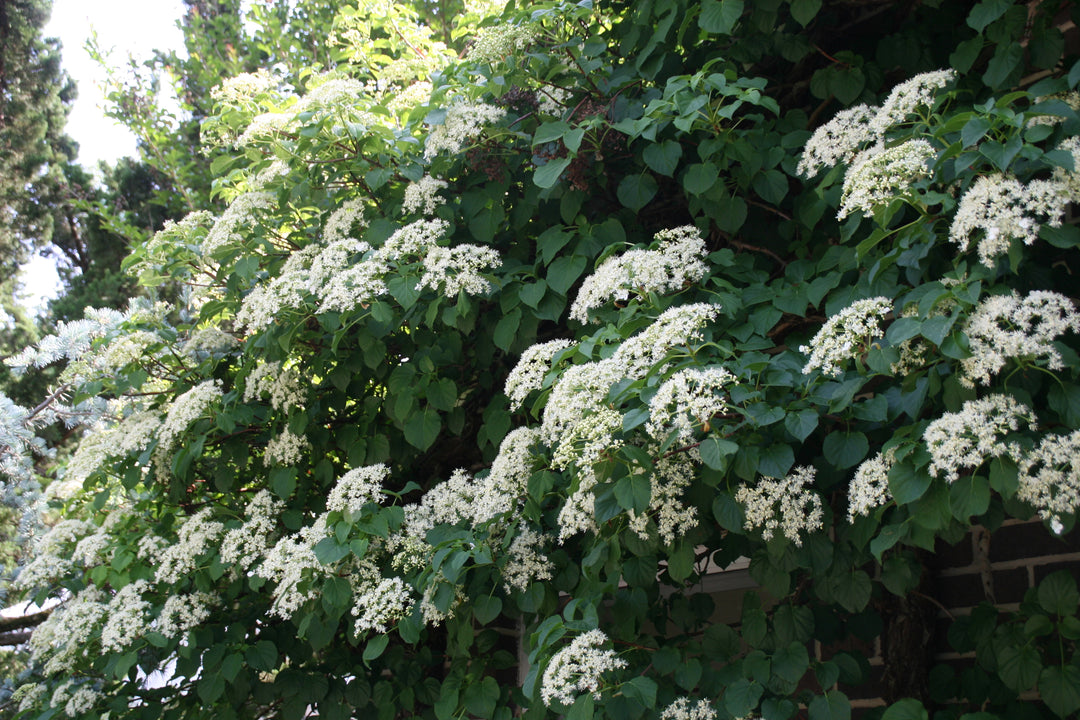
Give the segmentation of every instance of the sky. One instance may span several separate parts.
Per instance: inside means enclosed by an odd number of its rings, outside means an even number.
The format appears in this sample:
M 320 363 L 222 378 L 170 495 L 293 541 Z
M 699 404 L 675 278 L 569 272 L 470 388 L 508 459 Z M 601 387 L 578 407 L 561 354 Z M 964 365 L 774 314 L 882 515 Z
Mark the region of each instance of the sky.
M 100 87 L 104 74 L 84 49 L 93 29 L 97 32 L 100 48 L 111 51 L 114 64 L 124 64 L 129 53 L 139 59 L 148 58 L 154 49 L 180 49 L 183 44 L 182 34 L 176 24 L 183 12 L 183 0 L 53 0 L 52 16 L 44 31 L 45 37 L 59 37 L 63 45 L 63 67 L 78 85 L 78 97 L 68 118 L 66 132 L 80 144 L 79 162 L 89 169 L 96 168 L 100 160 L 111 161 L 136 153 L 135 138 L 124 128 L 103 114 L 104 99 Z M 52 260 L 35 256 L 25 269 L 22 276 L 27 307 L 35 309 L 58 293 L 58 280 Z

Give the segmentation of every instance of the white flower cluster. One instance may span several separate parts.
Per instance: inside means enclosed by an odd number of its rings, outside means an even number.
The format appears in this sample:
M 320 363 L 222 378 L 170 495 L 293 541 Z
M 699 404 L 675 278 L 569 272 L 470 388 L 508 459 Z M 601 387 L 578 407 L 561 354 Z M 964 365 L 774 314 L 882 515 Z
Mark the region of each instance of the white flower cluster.
M 157 558 L 158 566 L 155 579 L 159 583 L 178 583 L 196 568 L 199 557 L 206 554 L 213 548 L 224 530 L 223 524 L 211 519 L 212 510 L 208 507 L 189 517 L 180 526 L 177 532 L 178 538 L 175 543 L 162 548 Z
M 880 135 L 890 128 L 903 122 L 920 107 L 932 107 L 937 90 L 944 88 L 957 77 L 956 71 L 950 68 L 920 74 L 894 87 L 890 94 L 870 122 L 871 128 Z
M 533 43 L 539 33 L 539 27 L 535 24 L 516 25 L 506 24 L 498 25 L 481 29 L 468 53 L 468 58 L 477 62 L 493 64 L 499 62 L 508 55 L 516 55 Z
M 220 601 L 217 596 L 200 591 L 196 592 L 172 595 L 167 598 L 158 618 L 156 628 L 164 636 L 174 639 L 179 639 L 189 630 L 196 627 L 209 618 L 212 608 Z
M 849 498 L 848 521 L 853 522 L 857 516 L 865 516 L 878 507 L 885 505 L 891 498 L 888 482 L 888 475 L 895 462 L 895 451 L 891 449 L 884 452 L 880 452 L 872 458 L 861 463 L 849 485 Z
M 556 87 L 548 87 L 536 94 L 536 98 L 538 103 L 538 113 L 544 115 L 560 117 L 565 109 L 567 101 L 571 98 L 572 94 L 569 90 Z
M 244 148 L 259 140 L 270 139 L 277 135 L 293 123 L 295 117 L 293 113 L 270 112 L 259 114 L 253 118 L 245 129 L 235 141 L 237 147 Z
M 295 467 L 301 464 L 307 451 L 311 446 L 305 436 L 296 434 L 287 428 L 269 440 L 266 445 L 263 458 L 265 466 L 272 467 L 276 465 L 284 467 Z
M 568 368 L 553 387 L 542 417 L 541 439 L 553 449 L 552 466 L 561 469 L 575 464 L 578 473 L 577 486 L 559 513 L 560 542 L 577 532 L 592 530 L 593 488 L 596 482 L 589 466 L 622 445 L 614 435 L 622 426 L 622 414 L 607 404 L 607 395 L 612 385 L 624 379 L 638 379 L 667 357 L 671 350 L 701 337 L 701 328 L 714 319 L 719 312 L 719 305 L 701 303 L 670 308 L 640 333 L 625 340 L 610 358 Z
M 34 548 L 33 559 L 22 567 L 13 584 L 16 588 L 28 590 L 46 587 L 71 573 L 73 566 L 71 548 L 82 538 L 92 532 L 94 526 L 81 520 L 67 519 L 59 522 L 38 540 Z
M 257 574 L 277 584 L 273 592 L 274 598 L 270 612 L 284 619 L 290 618 L 297 609 L 317 596 L 318 585 L 315 581 L 329 573 L 330 569 L 320 563 L 314 552 L 314 546 L 328 535 L 325 514 L 315 520 L 313 524 L 279 540 L 256 570 Z M 306 589 L 300 589 L 306 583 Z
M 965 402 L 959 412 L 945 414 L 926 427 L 923 437 L 931 457 L 929 473 L 935 477 L 943 475 L 949 483 L 956 481 L 962 469 L 976 469 L 988 459 L 1007 455 L 1017 458 L 1019 449 L 1006 444 L 1003 439 L 1009 433 L 1019 430 L 1021 421 L 1026 421 L 1031 429 L 1035 429 L 1036 418 L 1032 410 L 1009 395 L 996 394 L 979 399 Z
M 77 659 L 88 656 L 92 638 L 99 629 L 108 612 L 105 594 L 95 586 L 91 585 L 65 601 L 40 625 L 35 629 L 29 640 L 31 659 L 37 663 L 43 663 L 43 669 L 46 675 L 71 674 Z
M 437 291 L 441 285 L 444 296 L 453 298 L 461 291 L 471 295 L 476 295 L 487 292 L 490 288 L 490 283 L 482 274 L 484 270 L 497 268 L 502 262 L 498 252 L 491 248 L 469 244 L 461 244 L 453 247 L 431 246 L 423 261 L 424 273 L 417 285 L 418 290 L 427 287 Z
M 679 697 L 661 712 L 660 720 L 716 720 L 717 712 L 707 700 L 700 700 L 694 705 L 689 697 Z
M 107 651 L 120 652 L 148 631 L 148 612 L 151 604 L 141 597 L 151 586 L 146 580 L 136 580 L 121 588 L 111 600 L 108 607 L 108 618 L 101 632 L 102 648 Z
M 657 232 L 654 237 L 659 244 L 656 250 L 633 249 L 620 256 L 608 258 L 584 281 L 571 308 L 570 317 L 584 324 L 588 322 L 589 311 L 601 307 L 611 300 L 625 302 L 633 295 L 643 297 L 650 293 L 675 292 L 699 280 L 709 271 L 703 259 L 706 254 L 706 247 L 698 229 L 692 225 Z
M 424 156 L 429 161 L 442 152 L 453 154 L 457 153 L 468 143 L 481 133 L 485 126 L 500 121 L 505 115 L 503 108 L 479 102 L 456 101 L 447 108 L 445 118 L 442 124 L 432 128 L 427 138 Z
M 1045 436 L 1038 446 L 1023 456 L 1019 463 L 1019 485 L 1017 497 L 1033 506 L 1044 520 L 1049 522 L 1054 532 L 1060 534 L 1063 529 L 1061 515 L 1075 515 L 1080 505 L 1080 430 L 1067 434 Z
M 223 331 L 217 327 L 206 327 L 193 331 L 182 344 L 182 351 L 186 356 L 198 360 L 227 354 L 239 349 L 239 342 L 234 336 Z
M 104 695 L 86 683 L 72 690 L 75 680 L 69 680 L 56 688 L 49 703 L 55 708 L 63 707 L 65 715 L 72 718 L 82 717 L 92 709 Z
M 253 73 L 244 73 L 226 80 L 211 90 L 211 97 L 218 102 L 226 102 L 239 103 L 251 101 L 258 95 L 275 86 L 276 81 L 265 68 L 261 68 Z
M 246 519 L 242 527 L 230 529 L 225 535 L 221 545 L 220 555 L 222 563 L 233 564 L 245 571 L 264 555 L 268 547 L 268 539 L 275 529 L 278 518 L 285 507 L 284 503 L 271 495 L 265 488 L 254 495 L 244 511 Z
M 36 706 L 44 697 L 48 687 L 43 683 L 29 683 L 19 686 L 11 696 L 11 701 L 19 703 L 17 707 L 18 712 L 25 712 Z
M 554 566 L 543 551 L 549 539 L 546 535 L 530 529 L 522 522 L 508 549 L 508 559 L 502 573 L 505 591 L 509 594 L 515 589 L 525 592 L 532 583 L 551 579 Z
M 697 525 L 697 508 L 686 506 L 681 500 L 684 490 L 689 487 L 694 478 L 694 464 L 700 460 L 700 454 L 695 450 L 664 457 L 660 452 L 660 445 L 648 447 L 649 454 L 657 458 L 650 474 L 650 502 L 647 511 L 641 515 L 629 510 L 629 528 L 645 540 L 649 538 L 648 523 L 650 518 L 654 521 L 657 534 L 665 545 L 672 545 L 676 539 L 683 536 Z
M 217 379 L 204 381 L 178 396 L 171 404 L 164 420 L 158 430 L 158 449 L 160 453 L 166 453 L 171 450 L 178 439 L 194 421 L 203 416 L 213 402 L 221 398 L 223 394 L 221 381 Z
M 336 242 L 353 237 L 353 230 L 357 225 L 361 228 L 367 227 L 364 218 L 364 198 L 355 198 L 345 202 L 328 216 L 323 229 L 323 240 L 326 245 L 331 245 Z
M 546 706 L 550 706 L 555 700 L 566 706 L 572 705 L 579 694 L 589 692 L 599 700 L 601 675 L 606 672 L 627 667 L 626 661 L 618 657 L 613 650 L 602 649 L 609 639 L 601 630 L 594 629 L 580 635 L 573 639 L 568 646 L 560 650 L 551 658 L 542 676 L 541 697 Z
M 574 345 L 573 340 L 557 339 L 535 344 L 523 352 L 518 362 L 508 375 L 504 387 L 504 392 L 510 401 L 509 406 L 512 411 L 520 409 L 524 401 L 530 393 L 541 388 L 545 377 L 552 367 L 552 361 L 555 354 Z
M 1018 239 L 1029 245 L 1037 238 L 1040 228 L 1040 219 L 1052 227 L 1060 226 L 1069 198 L 1068 185 L 1052 180 L 1034 180 L 1026 185 L 1015 178 L 998 173 L 979 177 L 962 196 L 948 236 L 963 252 L 968 249 L 972 233 L 979 232 L 978 251 L 981 262 L 988 267 L 993 267 L 997 258 L 1008 251 L 1010 239 Z
M 1052 181 L 1062 186 L 1066 195 L 1071 202 L 1076 202 L 1080 197 L 1080 136 L 1071 136 L 1063 141 L 1056 149 L 1066 151 L 1072 155 L 1074 168 L 1070 171 L 1064 168 L 1055 168 L 1052 177 Z M 1076 100 L 1080 105 L 1080 93 L 1069 93 L 1076 98 Z
M 243 239 L 242 233 L 255 223 L 254 219 L 257 212 L 275 206 L 277 201 L 275 194 L 262 191 L 244 193 L 236 197 L 213 225 L 202 244 L 201 251 L 204 257 L 209 257 L 218 250 Z
M 818 367 L 824 374 L 839 377 L 843 371 L 843 364 L 863 353 L 874 339 L 882 336 L 881 323 L 892 310 L 892 301 L 886 297 L 880 296 L 857 301 L 830 318 L 809 343 L 800 347 L 799 351 L 810 356 L 802 372 L 808 374 Z
M 649 404 L 650 418 L 646 426 L 647 433 L 661 443 L 667 440 L 672 432 L 677 433 L 677 442 L 684 444 L 692 443 L 696 432 L 700 429 L 707 432 L 710 419 L 715 415 L 726 412 L 730 407 L 727 401 L 726 391 L 737 378 L 722 366 L 701 368 L 687 368 L 676 373 L 659 387 Z
M 408 185 L 405 189 L 402 208 L 402 214 L 418 213 L 429 216 L 434 214 L 438 206 L 446 202 L 445 198 L 438 195 L 438 191 L 448 187 L 448 183 L 426 173 L 421 179 Z
M 961 361 L 963 375 L 960 382 L 969 387 L 974 387 L 977 382 L 988 386 L 992 376 L 999 372 L 1010 358 L 1032 359 L 1046 358 L 1049 369 L 1060 370 L 1064 365 L 1060 352 L 1053 344 L 1054 339 L 1067 332 L 1080 332 L 1080 316 L 1071 300 L 1058 293 L 1046 291 L 1035 291 L 1022 298 L 1015 291 L 1010 294 L 987 297 L 968 319 L 964 331 L 970 341 L 971 356 Z
M 798 547 L 803 543 L 799 532 L 809 533 L 823 528 L 823 514 L 821 497 L 808 488 L 813 484 L 816 473 L 814 467 L 799 467 L 782 480 L 763 476 L 753 488 L 743 484 L 736 493 L 735 499 L 744 505 L 746 516 L 745 529 L 750 530 L 761 527 L 763 539 L 770 540 L 778 529 Z
M 841 220 L 857 210 L 867 214 L 872 213 L 877 206 L 885 205 L 906 193 L 912 182 L 930 175 L 929 164 L 938 154 L 926 140 L 915 139 L 887 149 L 879 144 L 860 152 L 853 160 L 845 175 L 841 205 L 837 218 Z
M 383 494 L 382 488 L 389 474 L 389 469 L 384 463 L 352 469 L 342 476 L 329 494 L 327 502 L 327 510 L 360 515 L 364 506 L 369 503 L 378 503 Z
M 818 128 L 807 142 L 797 168 L 797 173 L 808 177 L 817 173 L 820 169 L 852 161 L 861 146 L 880 141 L 888 129 L 905 121 L 919 107 L 932 107 L 936 90 L 943 88 L 957 76 L 952 69 L 920 74 L 896 86 L 881 107 L 877 108 L 862 104 L 841 111 L 831 120 Z
M 332 77 L 327 77 L 318 85 L 309 90 L 293 109 L 296 114 L 326 109 L 341 111 L 356 104 L 362 99 L 370 96 L 369 88 L 362 82 L 354 78 Z
M 365 632 L 386 633 L 388 629 L 408 614 L 414 603 L 411 590 L 400 577 L 382 579 L 377 583 L 366 584 L 361 592 L 355 594 L 352 614 L 356 617 L 355 631 L 358 635 Z
M 246 403 L 260 397 L 269 396 L 273 410 L 286 412 L 294 408 L 303 408 L 307 400 L 301 386 L 301 380 L 298 370 L 293 365 L 283 369 L 280 362 L 259 364 L 247 377 L 243 398 Z

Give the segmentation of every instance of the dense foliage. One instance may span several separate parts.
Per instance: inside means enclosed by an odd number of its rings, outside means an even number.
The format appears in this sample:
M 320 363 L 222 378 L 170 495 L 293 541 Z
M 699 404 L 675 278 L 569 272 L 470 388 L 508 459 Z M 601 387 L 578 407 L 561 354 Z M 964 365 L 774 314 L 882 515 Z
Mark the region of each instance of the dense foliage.
M 277 63 L 224 81 L 201 128 L 224 211 L 197 210 L 136 248 L 125 266 L 155 298 L 88 314 L 9 362 L 27 370 L 67 361 L 54 397 L 31 411 L 1 398 L 0 463 L 13 484 L 32 472 L 35 423 L 65 419 L 85 434 L 50 490 L 65 519 L 43 536 L 17 581 L 28 597 L 61 601 L 29 641 L 36 669 L 11 702 L 21 717 L 304 717 L 482 717 L 739 718 L 849 720 L 851 689 L 870 679 L 870 649 L 898 626 L 924 633 L 926 554 L 981 525 L 993 532 L 1007 518 L 1041 518 L 1050 534 L 1072 531 L 1080 498 L 1080 319 L 1068 288 L 1080 234 L 1063 220 L 1080 193 L 1080 66 L 1065 51 L 1056 4 L 952 4 L 690 1 L 543 3 L 422 16 L 407 5 L 371 0 L 338 11 L 327 39 L 333 58 L 310 70 Z M 988 605 L 955 622 L 948 642 L 976 660 L 962 671 L 885 647 L 885 720 L 1070 717 L 1080 708 L 1080 594 L 1071 575 L 1051 574 L 1010 614 Z M 737 626 L 718 622 L 703 578 L 743 558 L 761 590 L 745 594 Z

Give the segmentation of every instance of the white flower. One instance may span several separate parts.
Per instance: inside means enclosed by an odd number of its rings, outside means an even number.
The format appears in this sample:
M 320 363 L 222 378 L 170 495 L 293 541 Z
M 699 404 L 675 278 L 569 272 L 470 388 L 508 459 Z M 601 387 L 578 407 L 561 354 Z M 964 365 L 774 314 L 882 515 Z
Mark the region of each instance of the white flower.
M 527 527 L 523 522 L 508 549 L 508 559 L 502 573 L 505 589 L 508 594 L 515 589 L 525 592 L 532 583 L 551 579 L 554 565 L 543 552 L 543 548 L 550 541 L 547 536 Z
M 442 152 L 457 154 L 466 143 L 470 142 L 481 133 L 485 126 L 498 122 L 506 115 L 503 109 L 480 102 L 458 101 L 448 106 L 443 124 L 433 127 L 427 138 L 424 156 L 429 161 Z
M 737 378 L 723 367 L 687 368 L 676 373 L 659 387 L 649 404 L 650 417 L 645 430 L 657 441 L 664 442 L 672 432 L 677 432 L 677 443 L 686 444 L 693 442 L 695 432 L 708 426 L 709 420 L 715 415 L 726 412 L 730 407 L 727 401 L 726 391 Z
M 320 584 L 315 581 L 329 573 L 332 568 L 321 564 L 314 552 L 314 546 L 328 535 L 325 513 L 312 524 L 291 535 L 281 538 L 268 553 L 256 572 L 260 576 L 277 583 L 273 592 L 274 600 L 270 612 L 284 619 L 288 618 L 305 603 L 315 598 L 320 589 Z M 301 588 L 306 582 L 306 590 Z
M 429 216 L 434 214 L 437 207 L 446 202 L 445 198 L 440 197 L 437 192 L 448 187 L 448 183 L 444 181 L 425 174 L 421 179 L 408 185 L 405 190 L 402 209 L 402 214 L 418 213 Z
M 698 281 L 709 271 L 703 260 L 706 254 L 705 242 L 695 226 L 683 226 L 655 233 L 654 239 L 659 243 L 657 250 L 632 249 L 620 256 L 608 258 L 584 281 L 571 308 L 570 317 L 582 323 L 587 323 L 589 310 L 601 307 L 610 300 L 625 301 L 634 296 L 643 297 L 651 293 L 677 292 L 687 285 Z
M 219 597 L 200 591 L 196 592 L 169 596 L 164 604 L 157 622 L 157 629 L 163 635 L 169 638 L 178 639 L 189 630 L 197 626 L 209 618 L 213 606 L 219 602 Z
M 495 249 L 469 244 L 461 244 L 451 248 L 436 246 L 430 248 L 423 261 L 424 273 L 417 285 L 418 290 L 427 287 L 437 291 L 441 285 L 444 296 L 452 298 L 462 291 L 472 295 L 482 294 L 490 290 L 490 283 L 482 274 L 483 270 L 493 269 L 501 265 L 501 259 Z
M 324 225 L 323 238 L 325 244 L 330 245 L 338 241 L 352 237 L 353 226 L 366 227 L 363 213 L 364 207 L 364 198 L 355 198 L 345 202 L 342 206 L 332 212 L 328 217 Z
M 808 375 L 814 368 L 820 368 L 822 373 L 836 377 L 843 373 L 843 364 L 865 352 L 872 340 L 882 336 L 881 322 L 892 310 L 892 302 L 889 298 L 880 296 L 857 301 L 830 318 L 809 344 L 800 347 L 799 351 L 811 355 L 801 372 Z
M 158 431 L 158 444 L 159 452 L 165 453 L 171 450 L 179 436 L 184 433 L 193 422 L 203 416 L 214 401 L 222 397 L 223 393 L 220 379 L 204 381 L 178 396 L 171 404 L 166 417 Z
M 551 369 L 551 363 L 555 354 L 574 345 L 572 340 L 558 339 L 535 344 L 523 352 L 518 362 L 508 375 L 505 383 L 504 392 L 510 401 L 509 405 L 511 410 L 518 410 L 528 395 L 532 392 L 541 388 L 545 377 Z
M 1080 505 L 1080 429 L 1069 434 L 1045 436 L 1037 448 L 1024 454 L 1019 462 L 1019 486 L 1017 497 L 1035 507 L 1041 518 L 1050 523 L 1055 533 L 1061 534 L 1063 527 L 1061 516 L 1075 514 Z
M 807 487 L 813 484 L 816 472 L 813 467 L 800 467 L 781 480 L 763 476 L 753 488 L 742 484 L 735 496 L 736 500 L 744 505 L 746 514 L 745 529 L 750 530 L 761 527 L 763 539 L 770 540 L 778 529 L 798 547 L 803 543 L 799 532 L 811 532 L 823 528 L 823 514 L 821 498 Z
M 695 704 L 691 705 L 691 699 L 687 697 L 679 697 L 662 711 L 660 720 L 715 720 L 718 714 L 707 700 L 700 700 Z
M 547 87 L 536 94 L 536 99 L 538 103 L 538 113 L 544 115 L 560 117 L 564 112 L 567 102 L 572 96 L 571 92 L 562 88 L 554 87 Z
M 974 387 L 977 382 L 988 386 L 992 376 L 1000 371 L 1009 358 L 1046 358 L 1048 367 L 1053 370 L 1063 369 L 1064 365 L 1060 352 L 1052 345 L 1055 338 L 1069 331 L 1080 332 L 1080 318 L 1073 303 L 1063 295 L 1047 291 L 1033 291 L 1022 299 L 1015 291 L 1008 295 L 991 296 L 982 301 L 967 321 L 964 330 L 969 339 L 972 356 L 961 361 L 963 376 L 960 381 L 968 387 Z
M 854 522 L 856 516 L 866 516 L 874 509 L 887 503 L 891 498 L 888 483 L 888 475 L 895 462 L 894 450 L 890 449 L 860 464 L 849 486 L 849 505 L 848 516 L 849 522 Z
M 682 501 L 683 492 L 693 482 L 695 475 L 695 463 L 700 462 L 700 455 L 696 449 L 664 457 L 659 451 L 660 445 L 648 446 L 649 454 L 656 458 L 650 472 L 650 500 L 648 509 L 640 515 L 632 511 L 628 511 L 630 529 L 643 539 L 648 539 L 648 520 L 653 519 L 657 533 L 665 545 L 672 545 L 676 539 L 682 537 L 698 524 L 696 508 L 686 506 Z M 644 468 L 635 466 L 631 472 L 647 472 Z
M 242 240 L 241 232 L 246 232 L 253 223 L 257 212 L 274 207 L 277 201 L 276 196 L 270 192 L 257 191 L 242 194 L 236 197 L 216 222 L 204 240 L 201 250 L 204 257 L 209 257 L 216 251 L 232 243 Z
M 915 139 L 885 150 L 883 145 L 876 145 L 858 154 L 852 162 L 845 175 L 841 205 L 837 218 L 841 220 L 857 210 L 870 215 L 876 208 L 904 195 L 913 182 L 930 175 L 929 163 L 936 157 L 936 152 L 926 140 Z
M 108 604 L 108 618 L 101 632 L 102 648 L 107 651 L 121 652 L 137 639 L 145 634 L 149 626 L 147 614 L 151 604 L 142 598 L 142 594 L 150 589 L 150 584 L 144 580 L 137 580 L 121 588 Z
M 950 68 L 920 74 L 894 87 L 891 93 L 870 122 L 871 127 L 878 135 L 883 134 L 892 127 L 902 123 L 920 107 L 932 107 L 937 90 L 945 87 L 957 77 L 956 72 Z
M 156 574 L 156 580 L 160 583 L 178 583 L 186 576 L 193 571 L 200 556 L 204 555 L 214 548 L 218 539 L 223 534 L 224 524 L 210 519 L 212 508 L 204 508 L 194 515 L 187 518 L 179 527 L 177 541 L 161 550 L 158 559 L 159 563 Z
M 1069 200 L 1068 189 L 1065 184 L 1051 180 L 1035 180 L 1025 185 L 1015 178 L 999 174 L 979 177 L 962 197 L 950 229 L 949 239 L 958 245 L 961 251 L 967 251 L 971 234 L 977 232 L 981 233 L 978 246 L 980 261 L 988 267 L 993 267 L 997 257 L 1007 252 L 1010 239 L 1019 239 L 1030 246 L 1038 235 L 1040 227 L 1038 220 L 1045 218 L 1045 222 L 1052 227 L 1060 226 Z
M 352 469 L 341 477 L 330 493 L 327 502 L 327 511 L 349 512 L 359 516 L 365 504 L 378 503 L 383 493 L 382 486 L 389 474 L 389 469 L 384 463 Z
M 264 464 L 269 467 L 276 465 L 287 467 L 294 467 L 302 463 L 306 451 L 312 446 L 304 436 L 295 434 L 287 428 L 270 440 L 265 447 Z
M 105 594 L 97 586 L 90 585 L 58 606 L 48 618 L 35 629 L 29 640 L 31 659 L 38 663 L 44 663 L 45 675 L 68 675 L 73 671 L 75 663 L 81 655 L 86 653 L 94 633 L 98 631 L 108 611 Z
M 276 81 L 265 68 L 261 68 L 254 73 L 243 73 L 232 78 L 227 79 L 211 90 L 211 97 L 215 100 L 235 103 L 250 102 L 258 95 L 275 86 Z
M 387 579 L 382 579 L 376 584 L 369 583 L 364 585 L 361 592 L 356 594 L 352 614 L 356 617 L 355 631 L 358 635 L 365 632 L 386 633 L 388 629 L 408 614 L 414 603 L 410 589 L 399 576 Z
M 468 58 L 477 62 L 493 64 L 499 62 L 508 55 L 517 55 L 531 44 L 539 33 L 539 26 L 531 23 L 522 25 L 501 24 L 481 29 L 468 53 Z
M 246 570 L 266 554 L 268 547 L 268 538 L 275 528 L 279 516 L 285 507 L 284 503 L 273 497 L 265 488 L 254 495 L 245 510 L 246 522 L 240 527 L 229 530 L 225 535 L 221 544 L 220 555 L 222 563 L 235 564 L 242 570 Z
M 1006 455 L 1015 457 L 1018 451 L 1004 443 L 1003 436 L 1019 429 L 1021 420 L 1026 421 L 1033 430 L 1036 420 L 1032 410 L 1008 395 L 997 394 L 966 402 L 958 413 L 946 413 L 926 427 L 923 437 L 931 457 L 929 473 L 936 477 L 944 473 L 946 480 L 951 483 L 957 480 L 961 469 L 975 469 L 989 459 Z
M 797 169 L 798 174 L 809 177 L 817 173 L 821 168 L 851 161 L 862 145 L 879 140 L 879 134 L 871 128 L 870 122 L 878 110 L 863 103 L 839 112 L 833 119 L 818 128 L 807 142 Z
M 545 705 L 550 706 L 554 700 L 566 706 L 572 705 L 579 694 L 589 692 L 599 700 L 601 675 L 606 672 L 627 667 L 627 663 L 612 650 L 600 649 L 609 640 L 602 631 L 594 629 L 580 635 L 553 656 L 547 666 L 542 677 L 541 696 Z

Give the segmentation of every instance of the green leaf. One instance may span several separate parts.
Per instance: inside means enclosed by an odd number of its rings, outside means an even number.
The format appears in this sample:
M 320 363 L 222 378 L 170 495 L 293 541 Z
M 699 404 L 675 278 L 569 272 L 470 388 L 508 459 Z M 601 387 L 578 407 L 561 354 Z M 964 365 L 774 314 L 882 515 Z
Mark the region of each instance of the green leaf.
M 652 200 L 658 190 L 658 184 L 651 174 L 639 174 L 625 176 L 617 188 L 617 197 L 623 205 L 635 212 L 639 211 Z
M 350 546 L 341 544 L 333 537 L 326 537 L 315 544 L 313 551 L 317 559 L 324 565 L 330 565 L 339 561 L 351 553 Z
M 496 325 L 493 334 L 493 340 L 496 346 L 505 351 L 508 351 L 516 338 L 522 315 L 520 308 L 515 308 L 502 316 Z
M 854 466 L 864 459 L 869 450 L 869 443 L 865 435 L 860 432 L 845 433 L 841 432 L 833 432 L 826 437 L 823 444 L 823 452 L 825 459 L 839 469 L 844 469 Z
M 784 423 L 787 430 L 794 438 L 800 442 L 804 441 L 817 427 L 819 422 L 819 416 L 817 412 L 809 409 L 805 409 L 797 412 L 791 412 L 786 415 Z
M 744 678 L 740 678 L 726 688 L 723 697 L 725 707 L 732 716 L 738 718 L 745 718 L 752 714 L 757 708 L 765 688 L 758 682 Z
M 974 116 L 965 124 L 961 132 L 961 138 L 964 148 L 969 147 L 980 141 L 991 127 L 991 122 L 986 118 L 982 116 Z
M 862 570 L 842 571 L 836 578 L 833 586 L 834 600 L 849 612 L 854 613 L 861 612 L 869 602 L 872 592 L 872 583 L 870 577 Z
M 913 502 L 922 497 L 930 486 L 932 479 L 930 475 L 923 470 L 918 470 L 909 462 L 895 463 L 889 473 L 889 489 L 897 503 L 901 505 Z
M 1061 718 L 1066 718 L 1080 708 L 1080 667 L 1069 664 L 1050 666 L 1043 671 L 1039 679 L 1038 688 L 1042 699 L 1051 710 Z
M 726 530 L 742 534 L 745 521 L 744 507 L 728 492 L 720 492 L 714 500 L 713 505 L 713 514 L 720 526 Z
M 538 187 L 546 189 L 555 185 L 559 178 L 574 159 L 571 157 L 558 158 L 551 159 L 543 165 L 537 168 L 533 176 L 533 181 Z
M 894 703 L 886 709 L 881 720 L 928 720 L 928 713 L 920 701 L 913 698 L 904 698 Z
M 549 287 L 562 295 L 566 295 L 570 288 L 585 269 L 587 263 L 586 258 L 578 255 L 567 257 L 560 257 L 549 265 L 546 281 Z
M 703 0 L 701 7 L 701 13 L 698 19 L 699 28 L 709 33 L 730 35 L 735 25 L 741 16 L 744 9 L 744 0 Z
M 984 83 L 991 88 L 1000 89 L 1007 86 L 1015 71 L 1021 68 L 1025 49 L 1018 43 L 1008 43 L 999 45 L 982 78 Z
M 973 475 L 969 475 L 958 479 L 949 486 L 949 505 L 954 517 L 965 522 L 972 516 L 978 516 L 986 512 L 989 506 L 991 495 L 989 485 L 985 478 Z
M 809 720 L 851 720 L 851 704 L 845 694 L 835 690 L 830 690 L 824 695 L 814 697 L 808 707 Z
M 646 164 L 653 170 L 658 173 L 669 177 L 673 176 L 682 155 L 682 145 L 674 140 L 667 140 L 662 143 L 653 143 L 647 146 L 643 153 L 643 158 Z
M 1038 680 L 1043 669 L 1040 653 L 1032 644 L 1026 644 L 1018 647 L 1009 645 L 1000 649 L 997 654 L 998 673 L 1006 686 L 1017 692 L 1023 692 L 1031 688 Z
M 473 604 L 473 612 L 477 622 L 483 625 L 488 624 L 497 618 L 502 608 L 502 602 L 500 598 L 486 595 L 477 598 Z
M 566 720 L 591 720 L 595 717 L 594 704 L 594 699 L 591 693 L 586 692 L 576 698 L 574 703 L 566 714 Z
M 221 696 L 225 689 L 226 682 L 224 677 L 219 673 L 215 672 L 205 674 L 199 681 L 197 687 L 197 693 L 203 704 L 211 705 Z
M 438 437 L 441 429 L 441 421 L 437 412 L 432 409 L 427 408 L 413 414 L 405 424 L 404 433 L 406 441 L 413 446 L 422 451 L 426 451 L 435 441 Z
M 791 7 L 791 11 L 792 17 L 804 27 L 808 25 L 818 13 L 822 4 L 822 0 L 792 0 Z
M 639 514 L 648 509 L 651 496 L 651 484 L 646 474 L 642 473 L 635 473 L 620 479 L 615 483 L 614 490 L 615 499 L 624 510 L 631 510 Z
M 647 709 L 655 708 L 656 703 L 657 685 L 655 681 L 648 677 L 639 675 L 622 684 L 621 689 L 623 694 L 629 698 L 636 701 Z
M 1012 0 L 983 0 L 972 9 L 967 18 L 967 24 L 977 32 L 980 33 L 990 24 L 1001 17 L 1013 4 Z
M 694 195 L 701 195 L 710 190 L 717 181 L 719 173 L 716 165 L 712 163 L 691 164 L 687 169 L 683 177 L 683 186 L 686 191 Z
M 364 647 L 362 655 L 363 662 L 367 664 L 381 656 L 387 647 L 389 642 L 389 634 L 378 634 L 368 640 Z
M 429 404 L 436 409 L 441 411 L 448 412 L 452 410 L 456 404 L 458 399 L 458 393 L 456 385 L 453 380 L 446 378 L 442 378 L 437 381 L 430 384 L 426 390 L 425 395 Z
M 753 188 L 758 195 L 768 202 L 778 205 L 788 193 L 788 182 L 786 176 L 778 170 L 772 169 L 755 176 L 753 182 Z
M 1068 571 L 1062 570 L 1048 575 L 1038 586 L 1038 598 L 1040 606 L 1049 613 L 1061 617 L 1074 615 L 1080 602 L 1080 597 L 1075 580 Z
M 728 440 L 710 436 L 701 442 L 699 449 L 703 463 L 711 469 L 722 471 L 726 469 L 729 457 L 735 454 L 739 448 L 737 444 Z
M 535 283 L 528 284 L 521 287 L 519 294 L 521 301 L 531 308 L 536 309 L 546 293 L 547 285 L 543 279 L 540 279 Z
M 252 669 L 263 672 L 274 671 L 277 667 L 277 661 L 278 655 L 276 647 L 273 642 L 266 640 L 260 640 L 245 651 L 245 658 L 247 663 Z
M 809 656 L 805 644 L 798 642 L 792 642 L 786 647 L 776 652 L 772 659 L 772 672 L 788 682 L 794 684 L 800 681 L 809 668 Z

